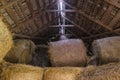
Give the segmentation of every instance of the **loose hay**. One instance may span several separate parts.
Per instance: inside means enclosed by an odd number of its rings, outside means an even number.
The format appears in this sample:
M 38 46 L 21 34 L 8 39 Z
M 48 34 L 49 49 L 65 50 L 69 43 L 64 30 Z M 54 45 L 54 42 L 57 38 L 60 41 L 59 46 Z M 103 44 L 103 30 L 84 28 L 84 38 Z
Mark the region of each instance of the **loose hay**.
M 45 71 L 44 76 L 44 80 L 76 80 L 77 75 L 80 75 L 84 69 L 82 68 L 76 68 L 64 67 L 58 68 L 60 67 L 56 68 L 47 68 Z
M 11 49 L 13 41 L 12 40 L 12 36 L 8 29 L 7 30 L 7 25 L 4 23 L 3 22 L 1 16 L 0 19 L 0 63 L 4 57 L 9 50 Z
M 75 80 L 120 80 L 120 63 L 111 63 L 111 64 L 100 66 L 99 67 L 91 66 L 87 67 L 81 75 L 79 75 L 79 77 Z
M 82 40 L 76 39 L 66 39 L 68 40 L 63 40 L 55 42 L 50 42 L 49 47 L 49 53 L 52 66 L 85 66 L 87 62 L 86 48 Z
M 43 74 L 44 70 L 41 68 L 31 66 L 19 64 L 14 64 L 6 63 L 2 62 L 4 63 L 0 63 L 1 66 L 0 67 L 1 70 L 0 75 L 0 80 L 42 80 L 43 76 Z
M 99 64 L 104 64 L 112 62 L 116 62 L 120 61 L 120 36 L 116 37 L 113 37 L 105 38 L 97 40 L 96 39 L 93 43 L 93 52 L 95 56 L 99 59 Z
M 30 40 L 20 39 L 14 41 L 14 46 L 13 47 L 8 53 L 5 57 L 4 59 L 7 61 L 8 61 L 12 63 L 18 63 L 29 64 L 32 60 L 32 56 L 35 52 L 35 48 L 36 48 L 35 44 Z

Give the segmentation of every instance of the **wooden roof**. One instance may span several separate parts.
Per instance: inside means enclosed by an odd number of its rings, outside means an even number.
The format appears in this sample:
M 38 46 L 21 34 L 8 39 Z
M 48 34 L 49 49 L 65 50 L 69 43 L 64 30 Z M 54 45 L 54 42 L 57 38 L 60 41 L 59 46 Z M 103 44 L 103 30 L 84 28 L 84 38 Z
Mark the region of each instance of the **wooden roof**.
M 66 16 L 62 17 L 66 20 L 66 25 L 62 25 L 65 27 L 66 27 L 66 35 L 72 35 L 78 38 L 88 39 L 90 38 L 94 38 L 102 36 L 116 35 L 120 35 L 120 0 L 65 0 L 62 2 L 66 5 L 66 9 L 63 11 L 66 12 Z M 13 34 L 17 36 L 19 35 L 23 37 L 32 38 L 34 38 L 39 35 L 39 38 L 47 38 L 53 36 L 59 35 L 59 30 L 60 24 L 59 26 L 58 21 L 59 15 L 56 13 L 60 12 L 57 9 L 58 0 L 0 0 L 0 15 L 4 17 L 3 21 L 7 23 L 9 26 L 9 28 Z

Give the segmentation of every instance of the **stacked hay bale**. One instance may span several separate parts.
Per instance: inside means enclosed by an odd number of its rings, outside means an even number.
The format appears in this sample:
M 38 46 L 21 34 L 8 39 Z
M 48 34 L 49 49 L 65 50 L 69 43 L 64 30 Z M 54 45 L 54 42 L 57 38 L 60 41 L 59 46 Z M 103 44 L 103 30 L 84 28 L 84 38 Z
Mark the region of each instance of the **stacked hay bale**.
M 11 49 L 13 41 L 12 42 L 12 37 L 8 29 L 7 30 L 7 25 L 6 25 L 2 22 L 2 18 L 0 18 L 0 80 L 42 80 L 43 74 L 43 69 L 41 68 L 34 67 L 25 65 L 17 64 L 7 63 L 9 62 L 3 61 L 3 59 L 9 50 Z M 25 48 L 25 46 L 22 47 Z M 20 51 L 15 51 L 18 52 Z
M 82 74 L 78 76 L 76 80 L 120 80 L 120 63 L 112 63 L 110 64 L 109 64 L 97 67 L 93 66 L 90 66 L 86 68 Z
M 0 80 L 42 80 L 43 76 L 43 74 L 44 70 L 41 68 L 31 66 L 18 64 L 13 64 L 5 62 L 1 62 L 0 65 L 0 71 L 1 69 L 0 76 Z
M 69 67 L 60 67 L 62 68 L 58 67 L 50 68 L 46 68 L 44 74 L 44 78 L 42 79 L 47 80 L 120 80 L 120 63 L 113 63 L 109 64 L 97 67 L 95 66 L 89 66 L 85 68 Z
M 0 18 L 0 61 L 2 61 L 2 60 L 6 54 L 11 48 L 13 43 L 11 34 L 7 28 L 7 25 L 4 24 L 1 17 Z
M 47 68 L 44 73 L 44 80 L 76 80 L 76 78 L 78 75 L 82 75 L 80 74 L 82 73 L 84 69 L 83 68 L 79 68 L 65 67 L 60 67 L 62 68 L 58 67 L 56 68 Z
M 4 59 L 7 61 L 11 62 L 12 63 L 20 63 L 27 64 L 31 63 L 33 54 L 35 53 L 35 49 L 36 47 L 34 43 L 30 40 L 20 39 L 14 41 L 14 45 L 12 49 L 8 52 Z
M 66 39 L 68 40 L 63 40 L 55 42 L 50 42 L 49 45 L 49 54 L 52 66 L 85 66 L 87 62 L 86 48 L 82 40 L 76 39 Z
M 120 36 L 115 36 L 117 37 L 112 37 L 100 39 L 94 41 L 92 45 L 93 47 L 93 52 L 95 57 L 99 59 L 99 64 L 105 64 L 113 62 L 119 62 L 120 60 Z

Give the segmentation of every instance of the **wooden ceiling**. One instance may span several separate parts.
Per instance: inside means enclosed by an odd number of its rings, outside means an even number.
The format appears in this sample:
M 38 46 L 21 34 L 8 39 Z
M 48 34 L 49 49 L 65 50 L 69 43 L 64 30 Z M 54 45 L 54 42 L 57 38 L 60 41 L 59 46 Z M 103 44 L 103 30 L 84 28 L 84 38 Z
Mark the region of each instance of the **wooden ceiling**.
M 62 25 L 66 28 L 66 35 L 71 35 L 76 37 L 85 39 L 94 38 L 102 36 L 115 35 L 120 35 L 120 0 L 64 0 L 63 2 L 67 8 L 63 11 L 66 12 L 66 16 L 62 17 L 66 20 L 66 25 Z M 58 20 L 60 16 L 58 14 L 59 10 L 57 10 L 57 4 L 60 2 L 57 0 L 0 0 L 0 15 L 4 17 L 3 21 L 7 23 L 9 26 L 9 28 L 14 35 L 21 35 L 22 37 L 26 37 L 31 38 L 39 35 L 39 37 L 44 38 L 59 35 L 59 29 L 60 25 L 58 25 Z

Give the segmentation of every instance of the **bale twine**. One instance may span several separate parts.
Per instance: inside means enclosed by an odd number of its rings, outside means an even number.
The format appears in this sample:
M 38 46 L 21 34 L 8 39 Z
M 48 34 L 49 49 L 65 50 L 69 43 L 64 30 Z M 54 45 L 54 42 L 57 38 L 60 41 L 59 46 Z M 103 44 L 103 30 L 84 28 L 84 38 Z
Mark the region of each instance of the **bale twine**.
M 41 68 L 31 66 L 19 64 L 11 64 L 6 62 L 2 62 L 1 64 L 0 62 L 0 70 L 1 68 L 0 76 L 0 80 L 42 80 L 43 76 L 43 74 L 44 70 Z
M 106 64 L 112 62 L 116 62 L 120 61 L 120 36 L 116 37 L 112 37 L 100 39 L 94 41 L 92 45 L 93 46 L 93 50 L 94 56 L 98 58 L 99 60 L 99 64 Z
M 34 43 L 30 40 L 20 39 L 14 41 L 14 45 L 12 49 L 8 52 L 4 59 L 7 61 L 11 62 L 12 63 L 18 63 L 27 64 L 31 63 L 33 54 L 35 53 L 35 49 L 36 47 Z
M 47 68 L 44 73 L 44 80 L 76 80 L 77 76 L 81 74 L 84 69 L 83 68 L 79 68 L 65 67 L 60 67 L 62 68 L 57 67 L 55 68 Z
M 4 23 L 3 22 L 1 16 L 0 19 L 0 63 L 4 57 L 9 50 L 11 49 L 13 41 L 12 40 L 12 36 L 8 29 L 7 30 L 7 25 Z
M 91 66 L 87 67 L 81 75 L 79 75 L 79 77 L 75 80 L 120 80 L 120 63 L 113 63 L 109 64 L 97 67 L 93 66 Z
M 50 42 L 49 47 L 49 54 L 52 66 L 85 66 L 87 62 L 86 48 L 82 40 L 76 39 L 66 39 L 68 40 L 63 40 L 55 42 Z

